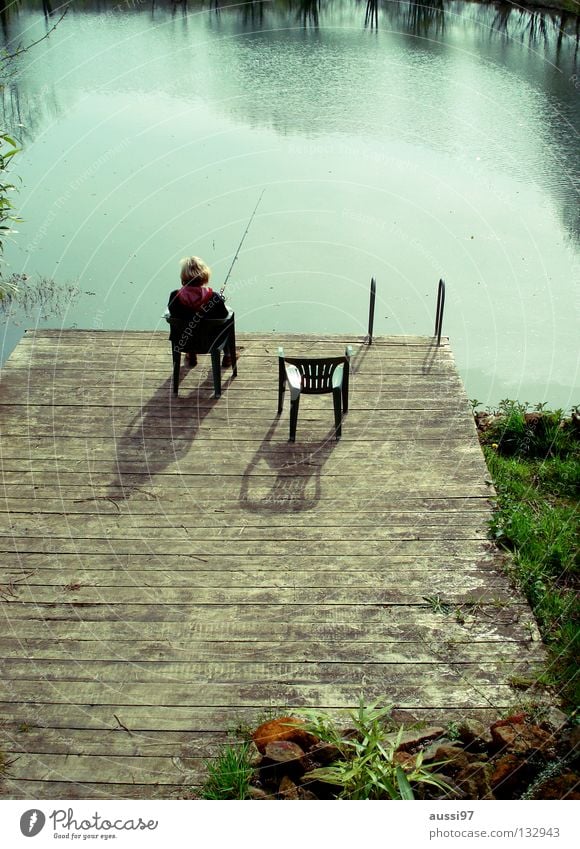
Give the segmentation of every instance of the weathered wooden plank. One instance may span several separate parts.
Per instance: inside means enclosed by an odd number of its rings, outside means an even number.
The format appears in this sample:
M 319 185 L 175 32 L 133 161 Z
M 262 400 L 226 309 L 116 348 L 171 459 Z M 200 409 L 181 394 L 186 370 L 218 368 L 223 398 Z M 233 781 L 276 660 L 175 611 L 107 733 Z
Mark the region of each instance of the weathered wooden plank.
M 242 388 L 236 389 L 236 381 L 223 380 L 224 392 L 218 401 L 213 396 L 213 386 L 208 378 L 207 384 L 202 390 L 184 381 L 177 398 L 169 394 L 169 384 L 153 396 L 148 391 L 121 387 L 96 393 L 89 387 L 71 388 L 59 385 L 34 387 L 30 391 L 12 381 L 3 381 L 2 392 L 4 401 L 10 405 L 23 404 L 94 409 L 147 407 L 147 416 L 157 410 L 168 410 L 182 409 L 191 413 L 195 410 L 208 410 L 219 404 L 222 408 L 272 416 L 276 414 L 277 396 L 275 389 L 251 394 Z M 380 396 L 374 396 L 374 403 L 367 393 L 353 393 L 349 402 L 349 410 L 367 410 L 383 411 L 385 416 L 398 410 L 428 410 L 451 414 L 467 410 L 466 399 L 459 395 L 456 386 L 438 390 L 418 387 L 413 391 L 411 385 L 381 391 Z M 319 401 L 309 400 L 302 406 L 309 411 L 319 409 Z M 332 407 L 326 398 L 325 416 L 332 418 Z
M 135 661 L 181 661 L 185 658 L 203 662 L 248 661 L 266 661 L 283 657 L 287 663 L 308 662 L 315 658 L 318 662 L 354 663 L 431 664 L 450 661 L 455 664 L 480 662 L 484 648 L 480 643 L 458 641 L 430 644 L 426 642 L 397 640 L 386 636 L 380 644 L 373 640 L 365 641 L 363 636 L 356 640 L 308 640 L 306 628 L 303 641 L 273 639 L 262 642 L 216 640 L 212 641 L 197 640 L 194 635 L 188 640 L 132 639 L 103 640 L 98 638 L 74 639 L 35 638 L 3 638 L 0 645 L 2 662 L 8 658 L 31 658 L 36 662 L 44 659 L 84 661 L 89 660 L 137 662 Z M 542 662 L 545 656 L 543 649 L 536 643 L 490 641 L 485 644 L 485 655 L 487 662 Z
M 59 345 L 69 342 L 86 348 L 92 342 L 102 348 L 103 342 L 133 346 L 142 344 L 149 345 L 155 342 L 167 344 L 168 330 L 164 324 L 162 330 L 151 331 L 129 330 L 110 330 L 49 328 L 27 329 L 20 344 L 30 343 L 35 344 L 45 338 L 53 344 L 56 339 Z M 338 334 L 312 334 L 265 332 L 237 333 L 238 342 L 248 345 L 252 342 L 273 344 L 275 352 L 282 338 L 286 346 L 292 342 L 304 342 L 311 346 L 321 342 L 334 344 L 362 344 L 366 337 L 362 335 Z M 373 347 L 368 351 L 375 351 L 381 347 L 417 347 L 429 349 L 444 350 L 449 344 L 449 337 L 441 337 L 441 347 L 436 346 L 433 337 L 412 335 L 373 336 Z
M 123 369 L 135 375 L 156 372 L 162 377 L 171 365 L 171 351 L 168 343 L 152 346 L 114 346 L 98 347 L 88 350 L 78 345 L 60 345 L 56 347 L 46 340 L 34 345 L 19 345 L 4 367 L 8 370 L 22 370 L 33 364 L 45 369 L 58 364 L 59 370 L 71 372 L 75 369 L 79 371 L 88 365 L 98 373 L 108 368 Z M 449 348 L 443 348 L 434 353 L 419 346 L 412 347 L 382 346 L 373 351 L 361 346 L 353 346 L 350 368 L 353 374 L 367 374 L 386 375 L 393 369 L 417 369 L 421 374 L 449 368 L 455 361 Z M 264 369 L 272 372 L 278 368 L 277 346 L 268 346 L 263 343 L 240 343 L 237 348 L 240 371 L 248 376 Z M 341 356 L 345 349 L 343 345 L 322 343 L 311 346 L 296 345 L 292 354 L 290 346 L 285 346 L 286 356 L 310 357 Z M 203 374 L 211 369 L 210 356 L 201 356 L 197 366 L 193 370 L 182 359 L 182 369 Z
M 162 588 L 191 589 L 196 587 L 239 588 L 387 588 L 403 593 L 450 590 L 456 593 L 458 586 L 464 591 L 489 589 L 496 598 L 498 593 L 513 598 L 513 592 L 501 570 L 481 569 L 465 569 L 457 576 L 457 564 L 440 569 L 414 569 L 402 573 L 399 565 L 382 571 L 346 570 L 338 565 L 334 569 L 298 571 L 282 563 L 279 570 L 265 569 L 183 570 L 172 570 L 159 564 L 159 568 L 148 570 L 128 570 L 122 567 L 96 570 L 86 569 L 81 565 L 67 569 L 55 564 L 54 568 L 16 571 L 0 567 L 0 587 L 16 582 L 16 593 L 21 586 L 27 586 L 32 593 L 37 586 L 64 587 L 78 583 L 84 588 L 124 587 L 132 589 Z
M 265 555 L 294 557 L 299 549 L 298 556 L 318 555 L 322 547 L 327 555 L 339 556 L 349 554 L 357 556 L 406 554 L 419 556 L 440 555 L 452 556 L 456 554 L 479 556 L 485 552 L 487 543 L 484 539 L 474 539 L 466 535 L 460 536 L 459 532 L 438 538 L 426 532 L 421 538 L 411 533 L 391 539 L 362 541 L 334 540 L 315 541 L 309 540 L 297 544 L 296 540 L 281 542 L 265 540 L 245 541 L 241 535 L 240 540 L 234 544 L 227 541 L 214 540 L 203 542 L 187 541 L 186 535 L 179 539 L 145 539 L 138 537 L 127 538 L 121 536 L 115 539 L 89 537 L 85 539 L 75 539 L 71 537 L 11 536 L 0 536 L 0 551 L 13 552 L 21 555 L 39 553 L 96 553 L 117 556 L 134 554 L 181 555 L 185 547 L 190 557 L 204 559 L 209 555 L 228 555 L 233 558 L 248 555 Z
M 460 682 L 468 687 L 478 687 L 495 683 L 503 679 L 507 683 L 512 675 L 533 676 L 538 669 L 527 660 L 455 664 L 449 653 L 442 651 L 442 657 L 435 662 L 422 664 L 366 662 L 364 669 L 356 662 L 321 662 L 314 658 L 308 663 L 244 661 L 238 662 L 176 661 L 112 661 L 86 660 L 81 663 L 75 660 L 3 659 L 3 674 L 6 690 L 34 680 L 42 676 L 42 682 L 54 682 L 54 687 L 66 692 L 73 681 L 75 685 L 93 684 L 120 685 L 124 688 L 134 686 L 136 694 L 146 692 L 140 685 L 151 684 L 151 694 L 164 689 L 168 699 L 191 699 L 187 692 L 189 684 L 203 685 L 203 690 L 196 698 L 208 699 L 207 687 L 217 687 L 216 693 L 222 692 L 227 684 L 236 686 L 245 684 L 266 685 L 361 685 L 388 688 L 400 686 L 403 681 L 405 687 L 418 688 L 424 686 L 424 677 L 443 686 Z
M 203 760 L 198 758 L 183 759 L 176 765 L 171 757 L 140 756 L 111 758 L 106 756 L 70 754 L 20 753 L 10 761 L 9 774 L 11 780 L 45 781 L 94 782 L 121 784 L 199 784 L 200 780 L 206 773 Z
M 291 706 L 284 703 L 269 704 L 265 711 L 263 707 L 237 707 L 233 709 L 207 706 L 199 707 L 121 705 L 114 708 L 108 705 L 88 705 L 68 703 L 66 716 L 61 705 L 33 702 L 18 704 L 5 702 L 0 704 L 0 709 L 6 736 L 22 733 L 19 729 L 22 724 L 31 729 L 37 728 L 109 730 L 119 731 L 119 721 L 133 732 L 154 732 L 161 729 L 165 732 L 212 733 L 219 735 L 228 732 L 233 733 L 238 726 L 249 728 L 257 726 L 266 716 L 287 715 L 294 713 Z M 416 722 L 425 716 L 431 722 L 439 722 L 446 725 L 449 720 L 448 711 L 462 719 L 467 715 L 489 720 L 498 718 L 498 709 L 488 706 L 481 708 L 474 707 L 457 709 L 450 705 L 441 709 L 416 707 L 411 714 L 398 708 L 397 713 L 398 721 Z M 342 726 L 347 724 L 350 710 L 324 705 Z
M 34 537 L 40 534 L 51 534 L 53 538 L 72 537 L 79 539 L 105 537 L 110 540 L 122 538 L 185 540 L 204 543 L 217 540 L 223 543 L 232 542 L 232 550 L 242 538 L 245 542 L 260 540 L 281 542 L 294 541 L 302 543 L 328 540 L 366 543 L 397 539 L 488 539 L 488 531 L 482 518 L 475 515 L 466 519 L 442 516 L 436 521 L 428 514 L 418 514 L 397 523 L 374 524 L 325 524 L 313 527 L 307 523 L 289 524 L 273 517 L 269 525 L 252 523 L 235 525 L 222 520 L 211 524 L 203 516 L 196 519 L 187 514 L 176 522 L 161 521 L 153 528 L 149 520 L 122 514 L 97 517 L 74 514 L 64 515 L 34 513 L 26 515 L 18 514 L 0 514 L 0 536 Z
M 467 680 L 456 672 L 446 674 L 444 687 L 439 677 L 433 681 L 425 675 L 418 675 L 417 686 L 409 685 L 399 675 L 387 682 L 383 679 L 371 682 L 365 666 L 357 683 L 312 684 L 308 683 L 284 683 L 271 680 L 256 682 L 203 683 L 203 687 L 180 685 L 154 687 L 149 683 L 124 683 L 119 686 L 104 686 L 99 682 L 66 681 L 58 683 L 44 681 L 0 680 L 0 701 L 23 702 L 34 700 L 45 700 L 53 704 L 69 704 L 72 698 L 87 705 L 106 705 L 117 706 L 121 704 L 230 707 L 258 707 L 275 703 L 297 707 L 315 706 L 350 707 L 357 703 L 362 688 L 369 699 L 384 698 L 387 685 L 390 698 L 401 707 L 442 707 L 449 704 L 459 707 L 499 707 L 513 704 L 515 691 L 508 685 L 476 679 Z
M 29 585 L 21 582 L 17 587 L 15 599 L 23 603 L 54 604 L 150 605 L 153 599 L 159 605 L 271 605 L 275 604 L 330 605 L 424 605 L 423 595 L 433 595 L 435 588 L 433 581 L 425 580 L 407 588 L 396 586 L 396 579 L 392 577 L 390 582 L 384 581 L 378 586 L 327 586 L 323 587 L 293 586 L 290 579 L 287 586 L 267 587 L 243 586 L 207 586 L 183 587 L 150 585 L 144 586 L 94 586 L 76 583 L 65 586 Z M 505 580 L 498 584 L 470 581 L 463 576 L 455 580 L 448 578 L 445 597 L 450 604 L 473 602 L 481 603 L 502 602 L 514 597 L 514 592 L 509 592 Z
M 137 800 L 152 799 L 186 799 L 195 798 L 189 790 L 185 791 L 183 785 L 131 784 L 112 784 L 89 782 L 68 782 L 64 781 L 13 779 L 6 776 L 0 786 L 0 798 L 9 799 L 49 800 L 62 799 L 70 800 L 93 799 L 133 799 Z M 196 782 L 192 782 L 190 786 L 195 787 Z
M 113 643 L 119 640 L 149 640 L 173 643 L 183 641 L 263 643 L 276 637 L 283 642 L 323 641 L 331 645 L 336 642 L 359 641 L 377 644 L 418 642 L 431 646 L 470 642 L 487 644 L 482 653 L 486 656 L 490 645 L 514 642 L 524 645 L 540 642 L 539 632 L 529 611 L 524 605 L 510 607 L 510 616 L 500 615 L 494 606 L 482 612 L 461 608 L 462 622 L 453 614 L 436 616 L 419 608 L 404 608 L 404 616 L 396 606 L 382 611 L 382 618 L 368 618 L 367 609 L 352 608 L 349 615 L 336 616 L 310 608 L 310 616 L 303 614 L 299 621 L 288 621 L 282 617 L 276 621 L 263 621 L 255 610 L 253 618 L 239 616 L 235 610 L 215 616 L 212 608 L 202 608 L 195 616 L 166 614 L 164 618 L 146 619 L 128 615 L 120 619 L 121 610 L 97 611 L 78 607 L 71 611 L 62 607 L 46 609 L 36 606 L 28 615 L 11 617 L 7 634 L 14 639 L 41 638 L 57 640 L 99 640 Z M 292 608 L 288 608 L 290 620 L 297 620 Z
M 256 450 L 262 444 L 264 435 L 272 423 L 264 424 L 262 433 L 256 425 L 241 424 L 237 421 L 214 422 L 212 418 L 199 425 L 191 420 L 167 422 L 162 425 L 148 423 L 129 432 L 124 431 L 110 415 L 98 433 L 99 423 L 95 421 L 75 422 L 73 417 L 69 424 L 65 416 L 53 427 L 49 421 L 41 425 L 32 421 L 28 422 L 29 434 L 25 436 L 18 432 L 18 424 L 13 422 L 14 430 L 11 434 L 2 427 L 2 458 L 25 458 L 35 454 L 57 458 L 95 456 L 111 458 L 118 452 L 120 446 L 143 451 L 143 446 L 156 455 L 170 444 L 181 440 L 190 443 L 221 441 L 229 444 L 219 446 L 219 450 L 227 449 L 232 440 L 252 443 Z M 463 423 L 443 422 L 429 422 L 424 425 L 411 421 L 383 422 L 355 425 L 349 419 L 349 430 L 344 431 L 343 442 L 382 442 L 399 444 L 403 442 L 445 442 L 449 444 L 468 441 L 471 435 Z M 302 423 L 306 431 L 301 446 L 314 443 L 313 448 L 318 447 L 319 437 L 327 434 L 329 422 L 311 421 Z M 268 441 L 274 444 L 288 442 L 288 422 L 281 417 L 269 433 Z
M 122 453 L 117 460 L 61 460 L 48 458 L 8 459 L 3 461 L 3 476 L 7 484 L 33 481 L 38 484 L 54 483 L 59 477 L 61 486 L 87 483 L 87 475 L 98 485 L 119 486 L 122 482 L 128 486 L 159 482 L 158 477 L 180 477 L 186 486 L 194 485 L 196 477 L 203 476 L 201 483 L 208 483 L 208 476 L 220 475 L 231 479 L 236 478 L 248 488 L 256 478 L 278 478 L 287 482 L 299 478 L 313 479 L 324 471 L 324 486 L 334 477 L 347 478 L 351 481 L 350 489 L 369 489 L 369 477 L 374 485 L 386 487 L 387 491 L 405 492 L 440 486 L 444 488 L 449 477 L 454 477 L 454 485 L 467 483 L 482 484 L 489 478 L 482 460 L 476 455 L 453 458 L 436 455 L 423 460 L 419 457 L 414 465 L 404 458 L 404 449 L 394 450 L 389 459 L 379 457 L 374 465 L 371 458 L 374 451 L 367 451 L 366 460 L 358 464 L 358 457 L 349 456 L 347 451 L 329 456 L 326 462 L 319 455 L 311 462 L 292 461 L 274 453 L 256 460 L 243 456 L 243 448 L 240 444 L 238 453 L 224 456 L 223 452 L 201 451 L 177 458 L 175 450 L 164 457 L 142 453 L 139 461 L 136 456 L 126 461 Z
M 272 572 L 276 574 L 289 569 L 298 573 L 336 571 L 362 574 L 377 572 L 389 574 L 394 569 L 403 584 L 407 576 L 411 581 L 420 575 L 436 573 L 471 574 L 488 569 L 493 576 L 501 568 L 503 560 L 501 555 L 483 552 L 478 558 L 466 552 L 459 554 L 429 552 L 387 555 L 365 555 L 317 553 L 313 555 L 294 553 L 291 565 L 285 555 L 275 556 L 265 554 L 247 555 L 237 554 L 233 562 L 231 555 L 211 553 L 204 557 L 188 554 L 158 555 L 133 553 L 119 554 L 109 551 L 106 555 L 90 551 L 70 553 L 20 554 L 4 552 L 2 556 L 4 583 L 29 575 L 33 577 L 44 569 L 77 575 L 79 570 L 113 571 L 117 574 L 141 570 L 148 575 L 160 571 L 177 577 L 181 571 L 229 572 L 236 571 Z
M 214 476 L 188 476 L 183 483 L 179 477 L 158 477 L 145 483 L 142 478 L 129 484 L 128 479 L 110 481 L 110 476 L 87 480 L 80 475 L 70 479 L 65 488 L 53 479 L 41 481 L 29 475 L 27 480 L 0 483 L 0 498 L 26 498 L 42 504 L 45 499 L 80 504 L 96 502 L 113 512 L 125 503 L 131 507 L 147 503 L 154 508 L 152 512 L 163 512 L 162 504 L 181 503 L 190 496 L 190 483 L 195 480 L 195 502 L 203 509 L 212 504 L 212 509 L 227 509 L 234 500 L 243 510 L 268 512 L 275 509 L 292 512 L 312 509 L 312 503 L 306 505 L 303 490 L 293 491 L 289 485 L 285 491 L 272 492 L 271 478 L 253 475 L 248 492 L 239 493 L 236 489 L 216 487 Z M 387 508 L 419 501 L 423 503 L 439 501 L 442 505 L 462 499 L 488 499 L 495 496 L 489 477 L 480 483 L 447 481 L 440 488 L 426 482 L 420 487 L 405 490 L 392 479 L 383 478 L 380 489 L 350 489 L 348 502 L 352 511 L 363 507 L 367 511 L 377 505 Z M 316 504 L 323 509 L 340 509 L 344 504 L 344 486 L 328 485 L 325 477 L 325 485 Z
M 127 406 L 116 406 L 113 420 L 109 407 L 87 405 L 82 407 L 67 405 L 52 405 L 33 403 L 5 403 L 0 405 L 0 424 L 3 434 L 14 428 L 16 436 L 31 438 L 37 437 L 36 428 L 51 425 L 57 434 L 74 435 L 74 428 L 82 428 L 87 437 L 148 434 L 153 437 L 164 427 L 195 427 L 199 429 L 201 425 L 235 428 L 237 433 L 252 427 L 256 433 L 266 433 L 271 426 L 287 423 L 288 411 L 278 420 L 275 405 L 254 406 L 249 399 L 236 398 L 237 403 L 219 403 L 194 405 L 180 403 L 180 395 L 174 403 L 150 406 L 144 409 L 143 405 Z M 364 397 L 359 393 L 359 406 L 349 409 L 344 421 L 362 432 L 371 428 L 384 430 L 385 438 L 396 438 L 398 432 L 404 435 L 406 426 L 421 429 L 441 428 L 446 425 L 460 427 L 466 432 L 471 429 L 472 422 L 461 407 L 449 412 L 439 403 L 438 410 L 428 409 L 425 404 L 419 409 L 408 403 L 400 409 L 392 408 L 387 412 L 369 403 L 368 407 L 363 406 Z M 321 421 L 321 414 L 327 414 L 331 409 L 326 398 L 326 404 L 312 403 L 310 397 L 301 409 L 300 421 L 311 425 Z
M 82 618 L 86 622 L 111 622 L 115 632 L 119 634 L 118 621 L 148 623 L 160 639 L 168 626 L 170 633 L 175 633 L 175 626 L 179 624 L 190 628 L 191 633 L 205 638 L 238 639 L 250 634 L 252 639 L 259 640 L 272 635 L 272 628 L 280 628 L 289 640 L 293 626 L 308 626 L 312 633 L 332 633 L 336 626 L 357 626 L 357 635 L 371 633 L 373 623 L 389 632 L 400 634 L 416 629 L 416 639 L 432 628 L 436 630 L 443 625 L 448 628 L 450 636 L 466 636 L 465 623 L 458 623 L 455 616 L 433 611 L 433 604 L 422 600 L 414 605 L 397 605 L 315 604 L 311 605 L 286 603 L 261 605 L 241 604 L 202 605 L 188 604 L 125 604 L 39 603 L 7 602 L 2 605 L 1 612 L 10 618 L 11 632 L 25 634 L 31 632 L 19 623 L 62 621 L 75 622 Z M 498 632 L 514 631 L 514 638 L 524 640 L 530 636 L 526 626 L 532 619 L 526 605 L 514 603 L 507 609 L 490 604 L 475 609 L 469 628 L 478 629 L 491 640 Z M 298 627 L 302 638 L 304 628 Z M 38 635 L 38 629 L 32 635 Z
M 438 524 L 438 517 L 447 518 L 454 516 L 459 520 L 479 517 L 480 523 L 485 522 L 491 514 L 493 503 L 491 499 L 478 498 L 434 499 L 378 499 L 376 495 L 374 500 L 359 498 L 357 506 L 352 498 L 348 500 L 353 512 L 340 515 L 339 510 L 342 505 L 340 500 L 321 499 L 317 509 L 317 524 L 322 527 L 340 522 L 350 524 L 357 522 L 364 524 L 379 524 L 391 521 L 395 524 L 428 514 L 434 524 Z M 135 518 L 161 514 L 166 522 L 178 525 L 184 516 L 183 499 L 137 499 L 93 496 L 93 498 L 75 499 L 73 494 L 64 492 L 60 498 L 42 494 L 35 498 L 4 497 L 0 502 L 0 509 L 8 515 L 66 515 L 75 514 L 92 515 L 129 514 Z M 242 508 L 237 500 L 220 500 L 205 498 L 195 500 L 199 514 L 206 521 L 226 522 L 240 526 L 247 524 L 259 524 L 272 515 L 272 511 Z M 300 519 L 311 524 L 307 510 L 300 510 L 300 501 L 295 499 L 297 508 L 292 522 L 300 524 Z
M 196 732 L 155 730 L 145 732 L 133 731 L 129 733 L 119 726 L 115 729 L 94 730 L 70 728 L 63 735 L 62 730 L 30 728 L 25 726 L 26 730 L 17 730 L 12 734 L 2 734 L 2 750 L 12 759 L 11 755 L 23 753 L 38 754 L 41 759 L 44 754 L 58 754 L 91 755 L 116 758 L 137 757 L 174 757 L 182 759 L 196 758 L 207 758 L 215 756 L 221 746 L 227 743 L 234 745 L 238 742 L 224 732 Z
M 178 799 L 195 798 L 185 790 L 183 785 L 159 784 L 126 784 L 118 783 L 112 784 L 91 782 L 42 780 L 14 779 L 6 775 L 0 785 L 0 798 L 11 799 L 51 800 L 60 799 L 72 800 L 89 799 L 133 799 L 137 800 L 152 799 Z M 191 786 L 195 787 L 198 781 L 191 781 Z

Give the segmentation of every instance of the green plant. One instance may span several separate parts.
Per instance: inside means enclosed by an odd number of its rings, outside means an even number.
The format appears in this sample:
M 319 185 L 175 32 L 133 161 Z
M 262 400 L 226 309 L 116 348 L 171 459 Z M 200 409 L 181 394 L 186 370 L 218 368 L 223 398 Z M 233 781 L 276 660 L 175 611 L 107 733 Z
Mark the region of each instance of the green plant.
M 209 800 L 234 799 L 242 800 L 247 798 L 250 781 L 254 770 L 248 759 L 249 745 L 246 743 L 234 745 L 225 745 L 214 759 L 208 760 L 205 764 L 208 774 L 206 781 L 200 791 L 201 798 Z
M 482 436 L 482 442 L 496 446 L 500 455 L 533 458 L 556 457 L 566 453 L 570 446 L 571 439 L 569 423 L 564 418 L 563 410 L 545 411 L 546 403 L 538 403 L 531 409 L 528 402 L 521 403 L 504 398 L 495 412 L 495 418 Z
M 452 612 L 453 608 L 452 605 L 444 601 L 440 594 L 433 595 L 435 596 L 430 596 L 422 597 L 423 600 L 427 602 L 434 612 L 439 613 L 446 615 Z
M 454 721 L 449 721 L 446 727 L 446 735 L 449 740 L 455 741 L 460 739 L 460 727 L 458 722 Z
M 0 133 L 0 261 L 3 253 L 5 237 L 14 231 L 11 225 L 20 220 L 14 213 L 14 208 L 9 196 L 14 191 L 15 187 L 13 183 L 6 181 L 6 171 L 12 158 L 19 150 L 17 144 L 13 138 L 5 133 Z M 16 291 L 16 286 L 13 280 L 0 278 L 0 300 L 7 295 Z
M 431 773 L 431 769 L 440 764 L 434 764 L 429 767 L 423 766 L 423 753 L 419 752 L 414 758 L 396 758 L 397 751 L 400 745 L 404 728 L 400 727 L 397 733 L 389 733 L 389 722 L 392 706 L 379 706 L 379 700 L 366 705 L 361 695 L 358 710 L 349 713 L 353 731 L 346 736 L 340 733 L 334 722 L 327 714 L 317 711 L 300 711 L 306 720 L 308 730 L 323 741 L 336 746 L 342 756 L 329 765 L 308 772 L 305 777 L 310 780 L 323 782 L 340 788 L 339 798 L 358 799 L 402 799 L 409 800 L 414 798 L 413 784 L 428 784 L 446 792 L 450 787 L 439 777 Z

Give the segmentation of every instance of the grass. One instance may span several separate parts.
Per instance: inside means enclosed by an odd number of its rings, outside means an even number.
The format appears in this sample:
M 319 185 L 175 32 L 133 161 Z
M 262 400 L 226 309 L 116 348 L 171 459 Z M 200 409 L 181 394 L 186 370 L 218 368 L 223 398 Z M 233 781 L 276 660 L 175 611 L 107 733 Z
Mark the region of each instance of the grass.
M 248 792 L 250 783 L 254 770 L 248 759 L 249 743 L 243 743 L 223 746 L 216 758 L 205 762 L 208 776 L 200 792 L 201 798 L 208 800 L 243 800 L 248 798 Z
M 558 690 L 568 711 L 577 710 L 580 699 L 576 661 L 580 642 L 580 605 L 578 599 L 578 569 L 580 562 L 579 498 L 580 494 L 580 442 L 573 422 L 560 411 L 544 411 L 541 404 L 531 412 L 526 405 L 504 400 L 495 419 L 481 435 L 486 460 L 498 494 L 498 509 L 492 522 L 492 534 L 500 545 L 512 552 L 512 572 L 532 607 L 543 637 L 550 651 L 550 666 L 547 677 Z

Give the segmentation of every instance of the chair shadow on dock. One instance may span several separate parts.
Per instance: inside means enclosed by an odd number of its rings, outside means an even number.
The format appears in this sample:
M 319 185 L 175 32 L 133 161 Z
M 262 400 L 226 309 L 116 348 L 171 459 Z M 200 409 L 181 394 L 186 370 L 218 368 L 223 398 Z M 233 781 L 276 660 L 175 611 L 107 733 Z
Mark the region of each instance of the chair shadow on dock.
M 265 514 L 282 513 L 294 513 L 313 510 L 321 499 L 321 479 L 324 465 L 337 445 L 334 428 L 331 428 L 323 439 L 300 444 L 300 443 L 273 442 L 273 435 L 280 422 L 280 417 L 276 417 L 242 475 L 239 502 L 241 508 L 252 512 Z M 272 469 L 278 473 L 273 477 L 269 474 Z M 260 467 L 266 470 L 266 475 L 260 472 Z

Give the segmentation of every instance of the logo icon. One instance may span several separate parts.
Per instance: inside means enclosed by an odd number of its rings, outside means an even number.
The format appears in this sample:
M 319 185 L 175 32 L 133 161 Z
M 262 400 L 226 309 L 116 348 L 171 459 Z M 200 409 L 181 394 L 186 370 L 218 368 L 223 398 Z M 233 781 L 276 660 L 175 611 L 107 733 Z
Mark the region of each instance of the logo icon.
M 20 828 L 23 835 L 29 837 L 33 837 L 39 834 L 45 825 L 46 819 L 44 813 L 38 809 L 32 809 L 25 812 L 20 819 Z

